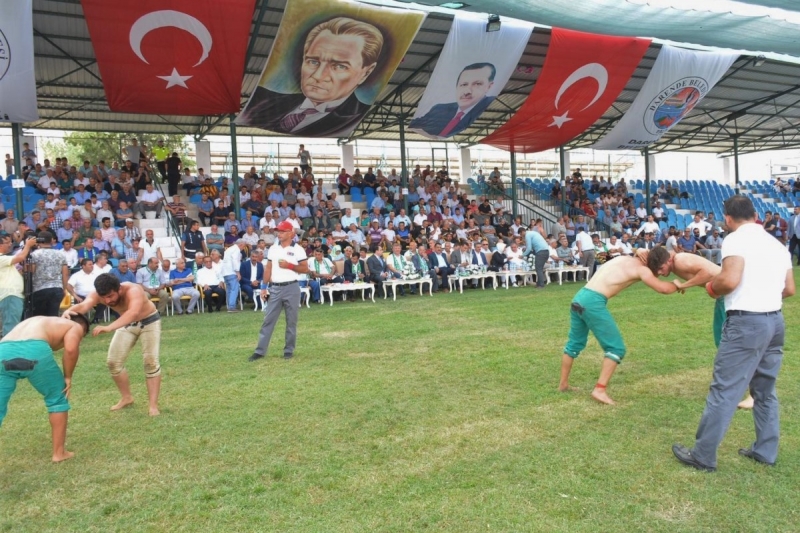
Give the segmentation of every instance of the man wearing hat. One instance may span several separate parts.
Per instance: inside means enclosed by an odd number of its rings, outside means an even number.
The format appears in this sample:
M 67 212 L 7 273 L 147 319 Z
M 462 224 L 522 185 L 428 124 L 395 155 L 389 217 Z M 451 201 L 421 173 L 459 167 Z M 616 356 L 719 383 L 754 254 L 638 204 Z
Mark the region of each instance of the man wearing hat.
M 307 255 L 300 245 L 292 243 L 295 236 L 294 226 L 284 220 L 275 228 L 279 239 L 268 249 L 266 266 L 261 291 L 262 301 L 266 301 L 268 284 L 269 286 L 269 306 L 259 334 L 258 345 L 248 360 L 252 362 L 262 358 L 266 355 L 273 330 L 283 308 L 286 316 L 285 346 L 283 352 L 285 360 L 293 357 L 296 341 L 296 328 L 300 298 L 299 275 L 308 273 Z
M 167 170 L 166 161 L 169 155 L 169 149 L 164 144 L 163 139 L 158 139 L 156 146 L 152 148 L 151 154 L 152 158 L 156 160 L 157 168 L 162 179 L 162 183 L 166 182 L 167 174 Z

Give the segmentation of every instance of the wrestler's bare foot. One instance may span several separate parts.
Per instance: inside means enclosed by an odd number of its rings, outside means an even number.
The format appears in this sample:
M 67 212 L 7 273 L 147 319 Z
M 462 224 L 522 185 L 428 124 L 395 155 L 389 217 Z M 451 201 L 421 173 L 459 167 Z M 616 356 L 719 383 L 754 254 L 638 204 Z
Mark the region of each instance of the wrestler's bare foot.
M 149 415 L 152 416 L 159 416 L 160 414 L 160 412 L 158 408 L 156 407 L 150 407 L 149 410 Z
M 600 403 L 611 405 L 617 405 L 606 393 L 605 389 L 595 388 L 591 394 L 591 398 Z
M 56 455 L 54 454 L 52 457 L 52 462 L 56 463 L 64 461 L 74 457 L 74 452 L 67 452 L 65 451 L 60 454 Z
M 133 397 L 128 397 L 130 398 L 123 398 L 116 404 L 110 408 L 111 411 L 115 411 L 120 410 L 133 404 L 134 402 Z
M 749 394 L 747 397 L 738 404 L 738 408 L 741 409 L 748 410 L 753 409 L 754 403 L 754 399 Z
M 559 392 L 573 392 L 581 390 L 579 388 L 567 385 L 560 385 L 558 388 Z

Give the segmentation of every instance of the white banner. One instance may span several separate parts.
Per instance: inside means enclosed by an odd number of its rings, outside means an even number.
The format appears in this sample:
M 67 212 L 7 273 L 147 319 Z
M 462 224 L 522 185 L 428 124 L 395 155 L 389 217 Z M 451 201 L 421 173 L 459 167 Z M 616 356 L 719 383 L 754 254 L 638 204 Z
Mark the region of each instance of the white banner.
M 486 32 L 486 20 L 462 15 L 457 15 L 423 96 L 409 127 L 413 131 L 434 139 L 448 138 L 459 133 L 472 124 L 486 109 L 505 86 L 517 65 L 530 37 L 534 24 L 503 18 L 500 31 Z
M 24 123 L 38 119 L 34 65 L 34 52 L 32 14 L 32 0 L 15 0 L 3 2 L 2 16 L 0 16 L 0 122 Z
M 688 114 L 716 84 L 738 57 L 738 53 L 694 51 L 665 45 L 661 50 L 646 81 L 630 108 L 612 130 L 592 147 L 596 149 L 640 149 L 655 142 Z

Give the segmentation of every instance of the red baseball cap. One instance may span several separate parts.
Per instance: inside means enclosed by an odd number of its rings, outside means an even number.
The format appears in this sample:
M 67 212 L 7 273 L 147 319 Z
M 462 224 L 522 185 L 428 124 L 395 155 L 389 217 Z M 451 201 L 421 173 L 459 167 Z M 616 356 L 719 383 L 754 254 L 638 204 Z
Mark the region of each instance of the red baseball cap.
M 277 225 L 276 230 L 279 231 L 291 231 L 293 232 L 295 228 L 294 227 L 290 222 L 286 221 L 282 221 Z

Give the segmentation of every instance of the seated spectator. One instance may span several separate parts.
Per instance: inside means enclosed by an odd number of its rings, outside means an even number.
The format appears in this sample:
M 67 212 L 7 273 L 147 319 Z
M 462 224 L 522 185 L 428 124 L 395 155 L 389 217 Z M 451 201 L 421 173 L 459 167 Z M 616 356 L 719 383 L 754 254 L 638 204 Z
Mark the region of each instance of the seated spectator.
M 57 229 L 55 234 L 58 242 L 62 242 L 65 240 L 69 240 L 73 245 L 77 237 L 77 233 L 73 230 L 72 225 L 72 219 L 67 219 L 63 221 L 61 228 Z M 8 233 L 14 233 L 12 231 Z
M 220 232 L 218 227 L 215 223 L 210 228 L 210 232 L 205 236 L 207 248 L 208 248 L 209 252 L 215 250 L 221 254 L 224 253 L 225 247 L 225 238 L 224 233 Z
M 156 306 L 158 311 L 162 316 L 166 316 L 167 302 L 169 296 L 166 287 L 168 283 L 167 275 L 159 266 L 157 257 L 151 257 L 144 268 L 137 270 L 137 281 L 144 289 L 151 301 L 157 298 Z M 151 188 L 153 184 L 148 184 Z
M 202 194 L 200 202 L 197 204 L 198 210 L 198 216 L 203 226 L 209 225 L 214 215 L 214 205 L 212 201 L 207 194 Z
M 129 265 L 127 259 L 123 259 L 118 260 L 117 267 L 111 269 L 110 274 L 114 276 L 121 282 L 125 282 L 136 283 L 136 278 L 134 273 L 129 269 Z
M 156 218 L 160 218 L 162 210 L 164 206 L 164 198 L 160 191 L 155 191 L 152 183 L 147 183 L 145 190 L 136 206 L 137 207 L 137 211 L 142 219 L 146 217 L 145 213 L 148 211 L 155 211 L 156 215 Z
M 256 234 L 253 226 L 247 226 L 244 232 L 240 236 L 241 239 L 245 241 L 248 246 L 255 247 L 260 239 L 259 238 L 258 234 Z
M 64 240 L 62 243 L 62 250 L 59 251 L 64 255 L 68 269 L 72 272 L 75 272 L 79 267 L 79 260 L 77 250 L 74 249 L 72 245 L 72 241 L 68 240 Z
M 183 174 L 181 177 L 182 185 L 181 185 L 184 190 L 186 190 L 187 195 L 193 194 L 194 190 L 198 189 L 202 186 L 197 180 L 196 176 L 192 176 L 191 171 L 188 167 L 183 169 Z
M 94 262 L 96 260 L 96 256 L 99 254 L 99 250 L 94 247 L 94 242 L 93 237 L 85 240 L 82 246 L 78 250 L 78 256 L 79 260 L 88 259 Z
M 180 197 L 178 194 L 173 195 L 172 201 L 166 204 L 165 207 L 173 217 L 178 226 L 182 230 L 186 227 L 188 220 L 186 212 L 186 205 L 181 202 Z
M 110 243 L 106 241 L 102 238 L 101 230 L 95 230 L 95 233 L 93 239 L 94 248 L 101 254 L 105 253 L 108 259 L 111 254 Z
M 259 309 L 254 297 L 254 291 L 260 290 L 259 289 L 264 277 L 264 266 L 261 261 L 261 252 L 254 248 L 250 253 L 250 260 L 241 263 L 240 268 L 240 288 L 244 296 L 246 301 L 256 303 L 256 309 Z
M 230 227 L 230 231 L 226 231 L 224 239 L 225 245 L 226 248 L 230 246 L 236 242 L 239 238 L 239 231 L 237 225 L 233 224 Z
M 719 229 L 715 227 L 707 238 L 703 249 L 700 249 L 700 253 L 703 257 L 712 262 L 719 265 L 722 259 L 721 250 L 723 239 L 720 235 Z
M 188 296 L 190 300 L 185 313 L 191 315 L 197 306 L 200 294 L 194 287 L 194 277 L 191 269 L 186 268 L 186 261 L 182 258 L 176 259 L 176 269 L 169 271 L 169 283 L 172 289 L 172 302 L 175 310 L 175 314 L 180 315 L 184 314 L 181 297 Z
M 698 249 L 696 240 L 691 229 L 687 227 L 684 231 L 683 235 L 679 238 L 677 238 L 676 245 L 676 253 L 696 253 Z
M 99 274 L 108 273 L 112 270 L 112 266 L 109 264 L 108 257 L 106 253 L 101 251 L 97 256 L 97 260 L 94 264 L 94 272 L 99 275 Z
M 94 282 L 99 274 L 94 271 L 94 264 L 92 260 L 87 258 L 80 261 L 80 269 L 73 273 L 69 279 L 66 287 L 67 291 L 76 303 L 81 303 L 90 293 L 95 291 Z M 99 305 L 95 307 L 95 313 L 92 322 L 99 322 L 102 315 L 105 311 L 105 306 Z
M 83 246 L 87 239 L 93 239 L 94 235 L 95 229 L 92 224 L 92 220 L 88 219 L 83 219 L 82 224 L 77 231 L 77 237 L 74 243 L 77 249 Z

